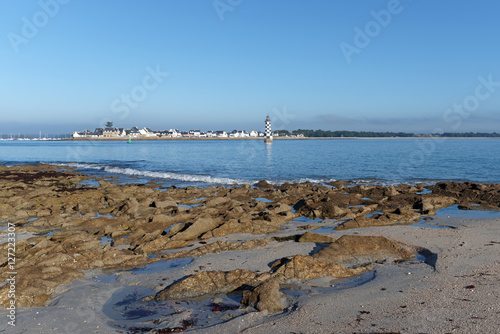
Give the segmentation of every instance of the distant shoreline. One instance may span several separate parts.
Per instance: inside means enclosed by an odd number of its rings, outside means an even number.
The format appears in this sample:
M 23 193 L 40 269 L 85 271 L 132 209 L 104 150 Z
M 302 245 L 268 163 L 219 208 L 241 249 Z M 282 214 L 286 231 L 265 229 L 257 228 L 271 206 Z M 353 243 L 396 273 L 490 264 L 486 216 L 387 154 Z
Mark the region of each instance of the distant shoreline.
M 424 136 L 422 137 L 304 137 L 300 138 L 288 137 L 276 137 L 272 140 L 328 140 L 361 139 L 359 140 L 368 139 L 423 139 L 484 139 L 500 139 L 500 137 L 438 137 Z M 264 138 L 259 137 L 257 138 L 229 138 L 213 137 L 209 138 L 201 137 L 180 137 L 175 138 L 169 137 L 137 137 L 132 139 L 132 141 L 166 141 L 203 140 L 259 140 L 264 141 Z M 63 141 L 129 141 L 128 137 L 118 138 L 114 137 L 108 138 L 101 137 L 97 138 L 87 138 L 84 137 L 80 138 L 70 138 L 60 139 Z

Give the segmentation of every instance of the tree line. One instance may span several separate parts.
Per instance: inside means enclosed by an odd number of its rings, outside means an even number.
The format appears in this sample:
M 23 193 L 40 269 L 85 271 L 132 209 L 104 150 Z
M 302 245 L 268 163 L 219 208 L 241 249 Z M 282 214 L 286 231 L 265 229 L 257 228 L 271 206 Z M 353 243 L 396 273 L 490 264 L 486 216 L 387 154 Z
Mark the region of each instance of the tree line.
M 343 137 L 392 137 L 415 137 L 430 136 L 426 135 L 403 132 L 385 132 L 363 131 L 336 131 L 324 130 L 298 129 L 291 132 L 287 130 L 278 130 L 274 132 L 281 136 L 297 135 L 301 134 L 305 137 L 332 137 L 336 138 Z M 500 134 L 496 132 L 492 133 L 466 132 L 464 133 L 444 133 L 440 135 L 432 135 L 439 137 L 500 137 Z
M 500 137 L 500 133 L 495 133 L 497 132 L 491 133 L 466 132 L 464 133 L 444 133 L 440 136 L 445 137 L 491 137 Z
M 322 129 L 316 130 L 299 129 L 291 132 L 295 135 L 302 134 L 306 137 L 412 137 L 416 134 L 401 132 L 384 132 L 362 131 L 345 131 L 347 130 L 340 131 L 320 130 Z

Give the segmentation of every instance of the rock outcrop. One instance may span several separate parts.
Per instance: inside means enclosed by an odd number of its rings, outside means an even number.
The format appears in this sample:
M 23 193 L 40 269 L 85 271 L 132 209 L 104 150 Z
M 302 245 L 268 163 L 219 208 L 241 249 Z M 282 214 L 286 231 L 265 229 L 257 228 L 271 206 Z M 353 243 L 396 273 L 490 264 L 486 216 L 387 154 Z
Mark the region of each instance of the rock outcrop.
M 154 300 L 176 300 L 180 299 L 187 300 L 196 298 L 228 293 L 241 287 L 255 278 L 258 274 L 254 271 L 237 269 L 232 271 L 225 272 L 213 271 L 206 271 L 198 273 L 173 284 L 160 292 L 155 296 Z
M 266 310 L 271 313 L 283 312 L 283 307 L 281 301 L 282 298 L 285 298 L 285 295 L 279 291 L 280 286 L 279 281 L 275 278 L 271 278 L 262 283 L 251 290 L 244 290 L 241 303 L 244 305 L 253 307 L 259 311 L 263 311 Z
M 316 278 L 329 276 L 339 278 L 345 278 L 358 275 L 366 271 L 366 268 L 362 268 L 350 269 L 340 264 L 323 261 L 321 257 L 315 257 L 304 255 L 296 255 L 289 259 L 283 259 L 278 263 L 274 265 L 279 267 L 274 271 L 272 275 L 282 282 L 283 282 L 293 279 L 302 280 L 302 281 Z
M 309 232 L 305 232 L 298 240 L 298 242 L 304 242 L 325 243 L 331 243 L 336 241 L 337 240 L 333 238 L 325 235 Z
M 432 192 L 424 192 L 423 184 L 385 187 L 370 185 L 358 185 L 344 181 L 331 182 L 329 187 L 310 183 L 273 185 L 261 180 L 256 185 L 171 188 L 159 190 L 157 184 L 117 184 L 112 181 L 80 174 L 72 168 L 46 165 L 32 166 L 0 166 L 0 220 L 4 226 L 10 224 L 15 226 L 16 234 L 29 233 L 31 237 L 16 242 L 17 300 L 19 307 L 42 306 L 55 292 L 57 287 L 82 276 L 85 269 L 120 270 L 137 267 L 162 259 L 203 256 L 205 254 L 265 247 L 276 240 L 288 240 L 289 232 L 282 234 L 283 225 L 301 227 L 289 222 L 298 217 L 343 219 L 337 230 L 382 225 L 409 224 L 450 205 L 458 204 L 459 208 L 479 210 L 498 210 L 500 206 L 500 185 L 470 183 L 442 182 L 425 187 Z M 323 275 L 341 277 L 357 274 L 367 263 L 409 259 L 413 255 L 394 242 L 380 237 L 343 237 L 337 240 L 328 236 L 307 232 L 301 236 L 297 231 L 293 241 L 330 244 L 313 256 L 298 255 L 281 260 L 270 272 L 261 274 L 240 273 L 241 279 L 230 280 L 237 272 L 223 274 L 222 281 L 228 288 L 215 285 L 204 293 L 214 293 L 229 290 L 247 279 L 252 280 L 253 291 L 257 291 L 248 303 L 257 306 L 261 293 L 275 284 L 256 289 L 265 279 L 273 278 L 280 282 L 289 279 L 305 280 Z M 7 279 L 7 243 L 0 244 L 0 281 Z M 233 242 L 210 239 L 230 236 L 243 233 L 252 240 L 245 242 Z M 0 288 L 0 295 L 5 296 L 9 288 L 5 285 Z M 316 222 L 305 226 L 312 229 L 322 226 Z M 220 278 L 218 274 L 211 274 L 204 278 Z M 157 258 L 148 257 L 149 253 L 162 256 Z M 203 275 L 190 280 L 200 282 Z M 92 179 L 94 186 L 83 184 Z M 273 239 L 261 236 L 273 233 Z M 8 299 L 1 298 L 1 302 L 4 306 Z M 258 198 L 265 198 L 270 201 L 262 202 Z
M 337 264 L 341 264 L 352 267 L 355 267 L 372 263 L 392 260 L 393 261 L 401 261 L 408 260 L 416 256 L 397 243 L 382 236 L 355 236 L 345 235 L 338 239 L 337 241 L 322 249 L 317 253 L 312 255 L 312 257 L 327 263 Z

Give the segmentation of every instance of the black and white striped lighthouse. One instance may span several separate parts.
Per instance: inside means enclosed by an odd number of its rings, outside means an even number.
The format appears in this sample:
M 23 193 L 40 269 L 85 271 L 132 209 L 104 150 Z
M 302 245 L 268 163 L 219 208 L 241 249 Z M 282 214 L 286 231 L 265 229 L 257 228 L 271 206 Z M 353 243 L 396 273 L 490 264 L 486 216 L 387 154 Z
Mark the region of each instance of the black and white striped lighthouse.
M 271 143 L 273 140 L 271 128 L 271 121 L 269 116 L 267 116 L 265 122 L 265 137 L 264 142 L 267 143 Z

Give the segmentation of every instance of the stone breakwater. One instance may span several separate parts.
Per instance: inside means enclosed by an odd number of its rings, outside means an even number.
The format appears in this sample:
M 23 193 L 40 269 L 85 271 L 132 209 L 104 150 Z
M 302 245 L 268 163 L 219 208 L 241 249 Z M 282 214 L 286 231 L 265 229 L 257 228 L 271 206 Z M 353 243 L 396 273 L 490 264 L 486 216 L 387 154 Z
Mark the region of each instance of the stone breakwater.
M 161 260 L 202 256 L 206 254 L 264 248 L 274 243 L 285 241 L 317 243 L 323 247 L 313 254 L 277 258 L 266 273 L 238 268 L 227 271 L 200 271 L 173 283 L 145 300 L 186 300 L 204 298 L 240 290 L 243 296 L 242 304 L 256 309 L 277 312 L 282 310 L 280 286 L 291 281 L 302 281 L 322 277 L 351 277 L 369 270 L 373 263 L 408 260 L 414 256 L 409 247 L 379 236 L 344 236 L 338 239 L 311 232 L 320 227 L 331 225 L 336 230 L 372 226 L 410 224 L 421 220 L 423 216 L 433 216 L 438 209 L 457 204 L 464 209 L 500 210 L 500 185 L 444 182 L 429 187 L 404 185 L 388 187 L 356 185 L 341 181 L 322 186 L 310 183 L 274 185 L 261 181 L 254 185 L 201 188 L 194 187 L 161 189 L 156 183 L 122 185 L 112 181 L 81 174 L 70 168 L 41 165 L 0 167 L 0 220 L 3 226 L 11 223 L 16 226 L 16 304 L 21 307 L 43 306 L 45 302 L 61 291 L 60 287 L 84 276 L 84 271 L 94 269 L 109 271 L 128 270 Z M 1 283 L 7 280 L 7 242 L 0 245 Z M 324 223 L 310 222 L 296 223 L 293 233 L 283 227 L 300 217 L 325 219 Z M 246 241 L 231 242 L 220 239 L 236 233 L 251 235 Z M 0 287 L 2 305 L 7 306 L 8 283 Z

